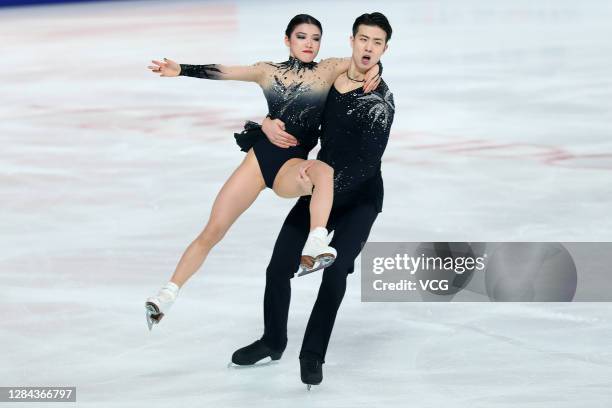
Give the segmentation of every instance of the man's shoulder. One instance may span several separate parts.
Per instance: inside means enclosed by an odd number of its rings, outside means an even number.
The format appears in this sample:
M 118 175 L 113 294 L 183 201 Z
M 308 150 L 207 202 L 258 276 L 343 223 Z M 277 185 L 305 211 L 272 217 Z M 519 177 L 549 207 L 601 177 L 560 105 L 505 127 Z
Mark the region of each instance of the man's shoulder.
M 361 95 L 362 102 L 366 102 L 373 105 L 377 105 L 382 104 L 386 105 L 386 108 L 392 110 L 390 111 L 395 111 L 395 106 L 393 94 L 384 80 L 380 79 L 382 80 L 376 89 L 370 93 Z
M 379 85 L 374 91 L 374 92 L 387 93 L 391 93 L 390 89 L 387 83 L 381 78 L 380 84 Z
M 389 129 L 393 121 L 395 110 L 395 105 L 393 95 L 385 82 L 381 80 L 381 82 L 375 91 L 365 94 L 361 94 L 358 99 L 358 107 L 362 114 L 367 116 L 370 125 L 370 129 L 378 128 L 383 129 Z
M 381 81 L 377 89 L 373 91 L 376 93 L 386 102 L 394 109 L 395 107 L 393 94 L 385 81 L 381 78 Z

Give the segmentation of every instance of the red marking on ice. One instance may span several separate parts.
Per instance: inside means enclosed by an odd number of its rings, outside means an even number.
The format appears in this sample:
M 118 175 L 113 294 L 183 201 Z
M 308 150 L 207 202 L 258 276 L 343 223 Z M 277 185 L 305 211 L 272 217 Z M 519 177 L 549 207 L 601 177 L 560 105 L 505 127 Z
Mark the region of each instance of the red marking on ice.
M 389 138 L 409 139 L 412 143 L 401 146 L 402 149 L 411 150 L 431 150 L 442 153 L 457 154 L 487 158 L 516 159 L 535 159 L 543 164 L 572 168 L 612 170 L 612 153 L 584 154 L 574 154 L 559 146 L 530 143 L 499 143 L 491 140 L 477 139 L 462 139 L 455 135 L 437 135 L 425 132 L 409 131 L 393 132 Z M 420 140 L 442 139 L 440 138 L 451 139 L 437 143 L 431 143 L 423 144 L 417 142 Z M 423 163 L 430 164 L 427 160 Z M 416 162 L 408 162 L 412 165 Z
M 612 170 L 612 153 L 590 154 L 569 154 L 561 156 L 549 158 L 545 161 L 546 164 L 569 168 L 580 168 L 604 170 Z M 586 161 L 586 164 L 579 164 L 582 160 Z M 603 159 L 604 165 L 600 164 L 601 159 Z M 574 164 L 578 161 L 578 165 Z

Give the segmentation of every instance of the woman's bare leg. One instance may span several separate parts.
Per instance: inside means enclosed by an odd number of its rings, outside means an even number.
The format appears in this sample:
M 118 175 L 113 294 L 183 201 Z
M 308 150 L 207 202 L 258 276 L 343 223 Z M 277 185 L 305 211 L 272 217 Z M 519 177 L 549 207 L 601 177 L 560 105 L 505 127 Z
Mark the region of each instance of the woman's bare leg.
M 310 229 L 312 230 L 317 227 L 326 227 L 333 202 L 333 168 L 321 161 L 317 160 L 306 160 L 295 158 L 286 162 L 281 168 L 274 181 L 273 188 L 276 194 L 282 197 L 289 198 L 312 194 L 310 205 Z M 306 173 L 314 186 L 313 192 L 305 191 L 298 181 L 301 166 L 308 166 Z
M 200 268 L 210 251 L 224 236 L 234 222 L 255 200 L 259 194 L 265 187 L 265 182 L 263 178 L 256 158 L 251 148 L 242 163 L 233 173 L 220 190 L 213 205 L 207 225 L 194 241 L 190 244 L 183 254 L 170 281 L 180 287 Z

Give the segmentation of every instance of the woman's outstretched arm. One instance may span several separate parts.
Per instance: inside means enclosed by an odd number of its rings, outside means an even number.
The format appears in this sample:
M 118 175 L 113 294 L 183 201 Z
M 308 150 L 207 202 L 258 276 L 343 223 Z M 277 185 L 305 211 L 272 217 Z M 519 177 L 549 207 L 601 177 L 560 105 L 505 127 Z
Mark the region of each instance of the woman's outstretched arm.
M 197 65 L 183 64 L 179 64 L 174 61 L 164 58 L 163 62 L 155 60 L 151 62 L 155 65 L 147 67 L 155 73 L 159 73 L 162 77 L 185 76 L 216 80 L 235 80 L 260 83 L 265 73 L 266 63 L 261 62 L 248 66 L 229 66 L 217 64 Z

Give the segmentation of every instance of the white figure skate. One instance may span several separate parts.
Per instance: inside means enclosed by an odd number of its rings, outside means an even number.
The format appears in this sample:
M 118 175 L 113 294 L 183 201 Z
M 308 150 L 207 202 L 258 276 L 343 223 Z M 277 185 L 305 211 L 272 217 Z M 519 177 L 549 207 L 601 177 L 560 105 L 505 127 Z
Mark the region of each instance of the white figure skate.
M 149 330 L 151 330 L 154 324 L 158 324 L 163 317 L 169 310 L 178 295 L 179 288 L 175 283 L 169 282 L 161 288 L 156 296 L 148 298 L 145 303 L 146 320 Z
M 325 268 L 331 265 L 335 260 L 337 255 L 337 251 L 329 245 L 333 237 L 334 232 L 328 233 L 325 227 L 317 227 L 310 232 L 303 250 L 302 251 L 298 276 L 302 276 Z

